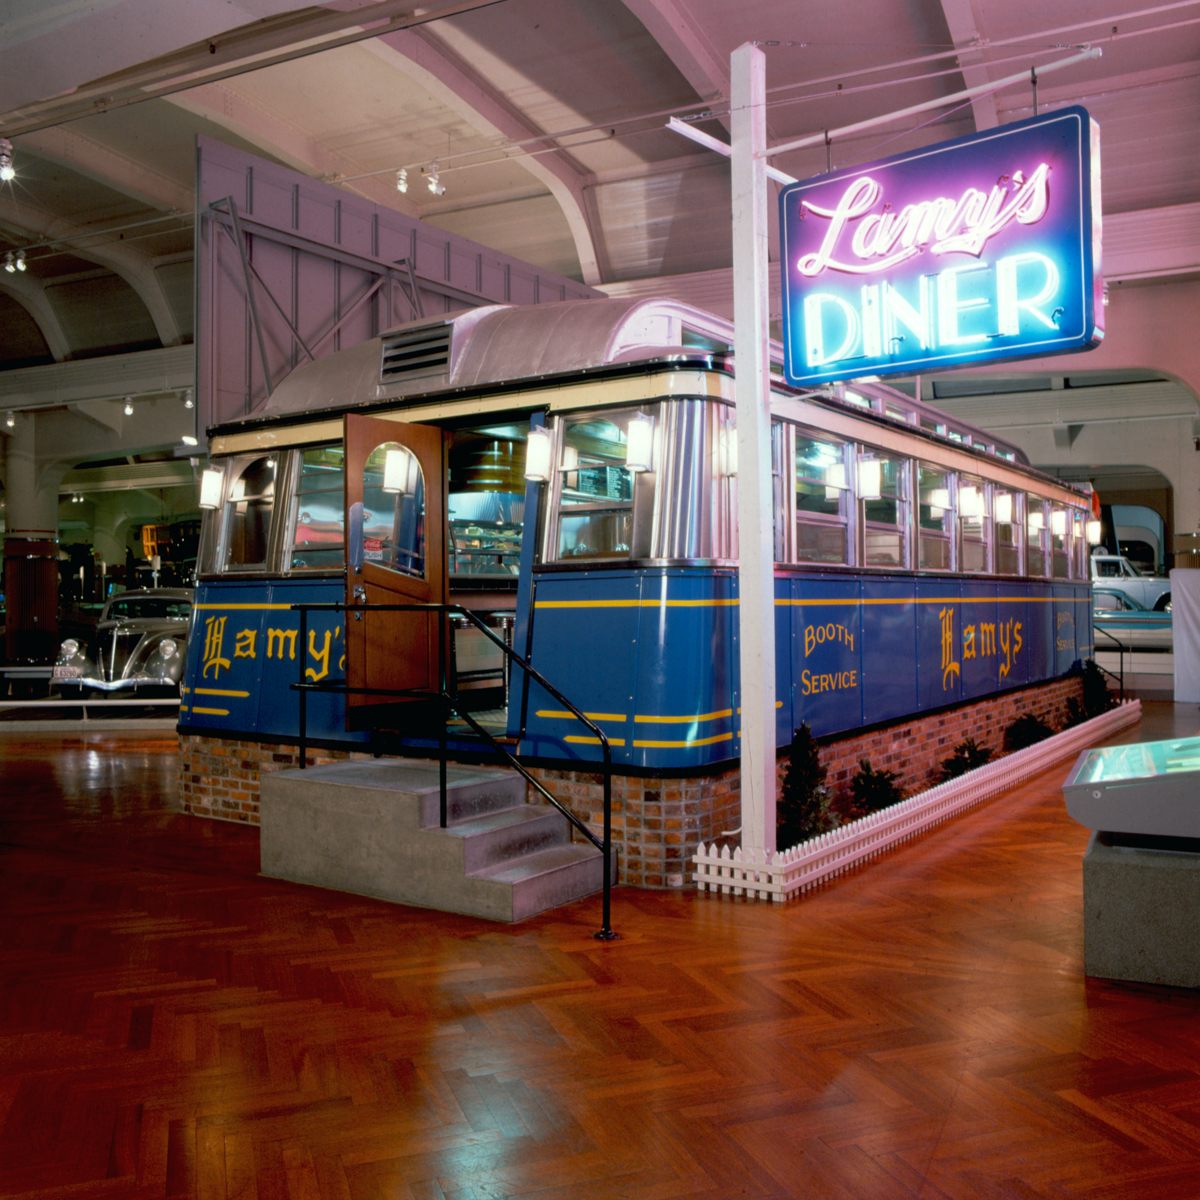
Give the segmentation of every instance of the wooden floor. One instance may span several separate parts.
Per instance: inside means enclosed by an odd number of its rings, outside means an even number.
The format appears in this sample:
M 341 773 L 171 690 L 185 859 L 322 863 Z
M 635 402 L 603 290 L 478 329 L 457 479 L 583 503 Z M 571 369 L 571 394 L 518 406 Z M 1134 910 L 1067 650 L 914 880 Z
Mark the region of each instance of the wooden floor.
M 257 831 L 183 817 L 174 810 L 176 751 L 173 735 L 101 731 L 71 735 L 0 733 L 0 1196 L 300 1200 L 502 1200 L 968 1197 L 1196 1198 L 1200 1193 L 1200 993 L 1084 979 L 1081 968 L 1081 857 L 1087 833 L 1067 818 L 1058 788 L 1068 764 L 814 895 L 785 906 L 619 888 L 614 913 L 621 941 L 597 943 L 595 901 L 509 928 L 257 879 Z M 1124 741 L 1200 731 L 1194 706 L 1155 705 Z

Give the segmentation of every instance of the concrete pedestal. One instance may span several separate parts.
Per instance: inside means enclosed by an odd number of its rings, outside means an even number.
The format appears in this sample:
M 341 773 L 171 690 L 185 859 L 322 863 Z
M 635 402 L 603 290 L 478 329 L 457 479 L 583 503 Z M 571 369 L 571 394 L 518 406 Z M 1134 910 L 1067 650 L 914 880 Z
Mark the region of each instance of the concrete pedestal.
M 1086 974 L 1098 977 L 1200 988 L 1200 939 L 1195 935 L 1200 917 L 1200 840 L 1194 839 L 1131 836 L 1094 832 L 1083 859 L 1084 923 L 1084 962 Z

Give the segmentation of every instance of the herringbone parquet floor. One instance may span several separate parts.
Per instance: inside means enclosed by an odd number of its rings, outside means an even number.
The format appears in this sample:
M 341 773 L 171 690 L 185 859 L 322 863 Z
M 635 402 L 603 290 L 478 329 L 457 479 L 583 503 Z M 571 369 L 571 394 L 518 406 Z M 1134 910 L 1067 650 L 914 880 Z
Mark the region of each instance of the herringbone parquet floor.
M 0 732 L 0 1197 L 250 1200 L 547 1200 L 961 1197 L 1189 1198 L 1200 1196 L 1200 993 L 1089 980 L 1082 977 L 1080 860 L 1087 834 L 1066 816 L 1058 789 L 1066 765 L 855 874 L 784 908 L 684 894 L 617 890 L 615 944 L 592 940 L 598 914 L 592 901 L 510 928 L 257 879 L 257 831 L 185 818 L 174 811 L 176 752 L 173 735 L 97 733 L 59 737 Z M 1162 705 L 1127 740 L 1196 731 L 1195 713 Z

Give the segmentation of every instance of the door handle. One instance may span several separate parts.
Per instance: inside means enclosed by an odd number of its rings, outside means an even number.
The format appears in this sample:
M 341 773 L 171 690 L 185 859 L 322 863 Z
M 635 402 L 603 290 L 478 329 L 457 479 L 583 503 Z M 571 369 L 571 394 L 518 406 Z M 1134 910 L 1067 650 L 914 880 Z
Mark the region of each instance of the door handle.
M 355 602 L 361 605 L 365 605 L 366 601 L 366 595 L 365 586 L 361 584 L 355 587 L 352 594 Z M 364 615 L 359 611 L 355 611 L 352 618 L 356 621 L 362 621 Z

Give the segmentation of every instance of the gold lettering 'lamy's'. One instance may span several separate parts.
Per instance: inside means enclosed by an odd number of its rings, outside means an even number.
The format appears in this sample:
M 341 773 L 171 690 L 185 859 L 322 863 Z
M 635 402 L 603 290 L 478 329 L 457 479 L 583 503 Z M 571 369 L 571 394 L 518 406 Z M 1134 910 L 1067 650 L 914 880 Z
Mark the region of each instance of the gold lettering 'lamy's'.
M 223 656 L 223 644 L 227 620 L 225 616 L 207 618 L 205 622 L 205 636 L 202 660 L 202 678 L 208 677 L 210 670 L 214 679 L 219 678 L 221 670 L 228 670 L 231 665 L 231 660 Z
M 307 667 L 305 672 L 307 680 L 317 682 L 326 678 L 330 672 L 330 662 L 332 646 L 335 640 L 340 637 L 340 625 L 331 631 L 327 629 L 323 633 L 323 641 L 319 647 L 317 643 L 317 634 L 315 630 L 308 630 L 308 657 L 317 663 L 317 667 Z
M 892 211 L 884 199 L 883 185 L 867 174 L 851 180 L 832 209 L 805 199 L 801 207 L 805 216 L 829 221 L 820 248 L 797 259 L 796 268 L 803 276 L 814 277 L 827 270 L 856 275 L 881 273 L 925 251 L 935 256 L 957 251 L 978 258 L 989 241 L 1011 224 L 1032 225 L 1044 217 L 1049 207 L 1049 164 L 1041 163 L 1026 177 L 1020 170 L 996 182 L 987 192 L 967 187 L 959 197 L 937 197 Z
M 951 682 L 959 677 L 961 668 L 955 657 L 954 618 L 954 610 L 948 606 L 939 610 L 939 618 L 941 630 L 941 662 L 943 690 L 949 690 Z

